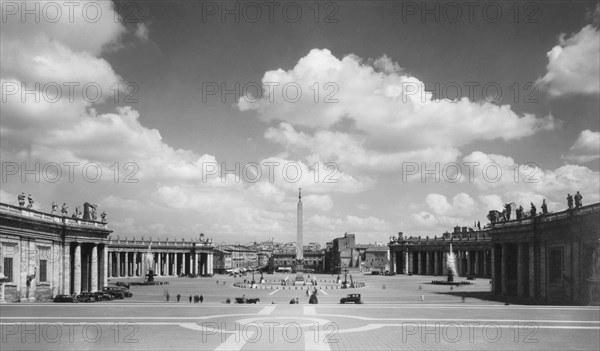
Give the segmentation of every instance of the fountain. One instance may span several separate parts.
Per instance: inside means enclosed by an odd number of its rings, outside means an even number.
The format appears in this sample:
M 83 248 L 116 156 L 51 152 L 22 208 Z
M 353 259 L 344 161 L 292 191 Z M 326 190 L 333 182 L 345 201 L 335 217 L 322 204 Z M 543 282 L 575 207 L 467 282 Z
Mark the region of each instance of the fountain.
M 163 285 L 170 283 L 167 281 L 161 282 L 153 280 L 156 275 L 153 270 L 154 262 L 154 257 L 151 251 L 151 244 L 149 244 L 147 252 L 143 256 L 144 267 L 148 267 L 148 273 L 145 275 L 146 279 L 145 281 L 137 282 L 131 282 L 130 285 L 142 286 L 153 285 Z
M 447 280 L 440 280 L 432 281 L 431 284 L 444 285 L 468 285 L 472 282 L 465 281 L 455 282 L 455 278 L 457 278 L 458 274 L 456 266 L 456 256 L 452 249 L 452 244 L 450 244 L 449 251 L 446 256 L 446 266 L 447 272 L 446 270 Z
M 150 284 L 154 283 L 154 276 L 156 276 L 153 269 L 154 259 L 153 255 L 151 251 L 151 244 L 149 244 L 148 250 L 144 256 L 144 262 L 146 267 L 149 267 L 148 272 L 148 274 L 146 274 L 147 279 L 147 283 Z
M 452 244 L 450 244 L 449 252 L 448 252 L 446 260 L 447 266 L 447 281 L 448 283 L 452 283 L 454 281 L 454 277 L 458 277 L 455 260 L 455 255 L 452 250 Z

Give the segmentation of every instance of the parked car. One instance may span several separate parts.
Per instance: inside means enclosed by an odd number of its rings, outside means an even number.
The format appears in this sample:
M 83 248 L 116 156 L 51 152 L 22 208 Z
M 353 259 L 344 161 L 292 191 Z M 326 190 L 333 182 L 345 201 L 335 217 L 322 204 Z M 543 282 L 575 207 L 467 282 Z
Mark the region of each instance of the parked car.
M 131 288 L 130 287 L 130 284 L 129 284 L 125 282 L 118 282 L 114 285 L 119 286 L 121 286 L 126 288 L 127 289 Z
M 102 291 L 111 295 L 116 299 L 122 299 L 126 298 L 125 293 L 121 287 L 111 286 L 106 286 L 108 287 L 103 287 Z
M 114 300 L 114 296 L 107 292 L 97 291 L 92 293 L 97 301 L 109 301 Z
M 361 295 L 359 294 L 348 294 L 347 297 L 341 298 L 339 302 L 343 304 L 349 302 L 353 302 L 356 304 L 362 303 L 361 302 Z
M 77 300 L 80 302 L 95 302 L 96 300 L 96 299 L 93 293 L 87 292 L 83 292 L 77 296 Z
M 67 302 L 71 303 L 78 302 L 76 298 L 70 295 L 56 295 L 53 300 L 53 302 Z

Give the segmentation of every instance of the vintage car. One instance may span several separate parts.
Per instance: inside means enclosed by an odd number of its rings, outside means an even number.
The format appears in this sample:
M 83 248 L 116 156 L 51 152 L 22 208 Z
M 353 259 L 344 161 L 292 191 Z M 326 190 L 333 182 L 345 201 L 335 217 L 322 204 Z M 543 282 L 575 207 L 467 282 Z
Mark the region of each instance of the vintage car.
M 238 303 L 256 304 L 256 303 L 260 301 L 260 299 L 258 298 L 241 298 L 237 297 L 239 298 L 235 298 L 235 302 Z
M 67 302 L 71 303 L 78 302 L 78 300 L 74 297 L 70 295 L 58 295 L 54 297 L 53 302 Z
M 128 289 L 130 288 L 130 284 L 129 284 L 125 282 L 116 282 L 115 284 L 116 286 L 120 286 L 125 288 Z
M 92 292 L 93 296 L 95 297 L 96 301 L 107 301 L 114 300 L 114 296 L 107 292 L 97 291 L 96 292 Z
M 111 286 L 106 286 L 108 287 L 103 287 L 102 292 L 107 293 L 111 295 L 116 299 L 123 299 L 126 297 L 125 293 L 121 287 Z
M 361 302 L 361 295 L 359 294 L 349 294 L 345 297 L 340 299 L 340 303 L 344 304 L 345 303 L 349 302 L 353 302 L 356 304 L 362 303 Z
M 80 302 L 95 302 L 96 300 L 96 299 L 93 293 L 87 292 L 83 292 L 77 296 L 77 300 Z

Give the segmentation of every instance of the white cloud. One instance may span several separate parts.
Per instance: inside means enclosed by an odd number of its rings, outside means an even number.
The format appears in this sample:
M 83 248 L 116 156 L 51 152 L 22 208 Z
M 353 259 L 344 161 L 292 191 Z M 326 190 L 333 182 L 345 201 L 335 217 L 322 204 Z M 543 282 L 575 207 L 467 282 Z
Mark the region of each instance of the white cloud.
M 327 136 L 360 140 L 364 148 L 382 151 L 403 152 L 419 150 L 426 148 L 454 148 L 479 140 L 491 140 L 495 139 L 512 140 L 531 135 L 540 130 L 554 128 L 555 122 L 551 116 L 541 119 L 529 114 L 519 116 L 506 105 L 499 106 L 486 102 L 472 102 L 465 98 L 458 101 L 434 100 L 431 93 L 425 91 L 424 83 L 414 77 L 402 74 L 390 67 L 389 59 L 385 57 L 375 62 L 386 62 L 384 71 L 378 71 L 354 55 L 349 55 L 339 60 L 327 50 L 312 49 L 305 57 L 301 58 L 293 69 L 286 71 L 280 69 L 266 72 L 263 77 L 264 93 L 258 101 L 252 97 L 244 97 L 237 103 L 240 110 L 255 110 L 263 121 L 281 120 L 291 125 L 323 130 L 338 127 L 341 123 L 348 122 L 352 130 L 341 135 L 331 132 Z M 302 93 L 298 101 L 291 102 L 299 89 Z M 314 83 L 319 86 L 318 94 Z
M 586 163 L 600 158 L 600 132 L 594 132 L 588 129 L 582 131 L 574 143 L 570 148 L 568 154 L 563 156 L 564 159 L 578 163 Z
M 548 91 L 551 96 L 556 96 L 576 94 L 596 95 L 600 93 L 600 66 L 598 62 L 600 61 L 600 33 L 597 27 L 588 24 L 577 33 L 568 37 L 564 33 L 560 35 L 558 44 L 547 54 L 548 58 L 547 73 L 538 81 Z
M 145 41 L 149 39 L 149 28 L 147 24 L 143 23 L 138 23 L 136 27 L 135 36 L 139 38 L 140 40 Z

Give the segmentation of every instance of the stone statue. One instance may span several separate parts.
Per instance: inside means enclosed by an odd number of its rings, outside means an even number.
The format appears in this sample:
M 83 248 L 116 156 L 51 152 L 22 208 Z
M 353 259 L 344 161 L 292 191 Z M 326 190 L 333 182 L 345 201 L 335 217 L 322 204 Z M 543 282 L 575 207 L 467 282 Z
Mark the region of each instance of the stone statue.
M 25 201 L 26 197 L 23 191 L 22 193 L 18 195 L 18 202 L 20 207 L 24 207 L 25 205 Z
M 490 220 L 491 223 L 495 223 L 505 219 L 505 213 L 504 211 L 502 212 L 495 210 L 490 210 L 487 216 L 488 220 Z
M 27 208 L 32 208 L 32 207 L 34 203 L 34 201 L 31 195 L 32 194 L 28 194 L 28 204 Z
M 545 199 L 543 199 L 543 202 L 541 206 L 542 214 L 547 214 L 548 212 L 547 205 L 545 201 Z
M 52 205 L 52 209 L 51 214 L 53 215 L 57 212 L 58 208 L 58 206 L 53 200 Z
M 63 203 L 62 207 L 61 208 L 61 212 L 63 216 L 67 216 L 68 214 L 68 205 L 67 207 L 66 203 Z
M 106 219 L 107 215 L 105 211 L 103 211 L 101 215 L 101 221 L 102 223 L 106 223 Z
M 518 220 L 522 219 L 523 215 L 523 210 L 522 206 L 520 206 L 516 209 L 515 213 L 516 211 L 516 219 Z
M 575 203 L 575 208 L 582 207 L 582 196 L 578 190 L 574 197 Z
M 504 205 L 505 211 L 505 218 L 506 220 L 510 220 L 511 212 L 512 212 L 512 208 L 510 203 L 508 203 Z
M 568 209 L 571 210 L 573 207 L 573 196 L 569 194 L 567 194 Z
M 76 206 L 74 215 L 76 219 L 77 218 L 81 218 L 81 212 L 79 208 L 79 206 Z
M 95 220 L 95 215 L 96 205 L 90 204 L 89 202 L 85 202 L 84 205 L 83 219 L 88 221 L 93 220 Z
M 531 217 L 535 217 L 537 213 L 537 210 L 534 204 L 531 201 L 531 209 L 530 214 L 531 212 Z

